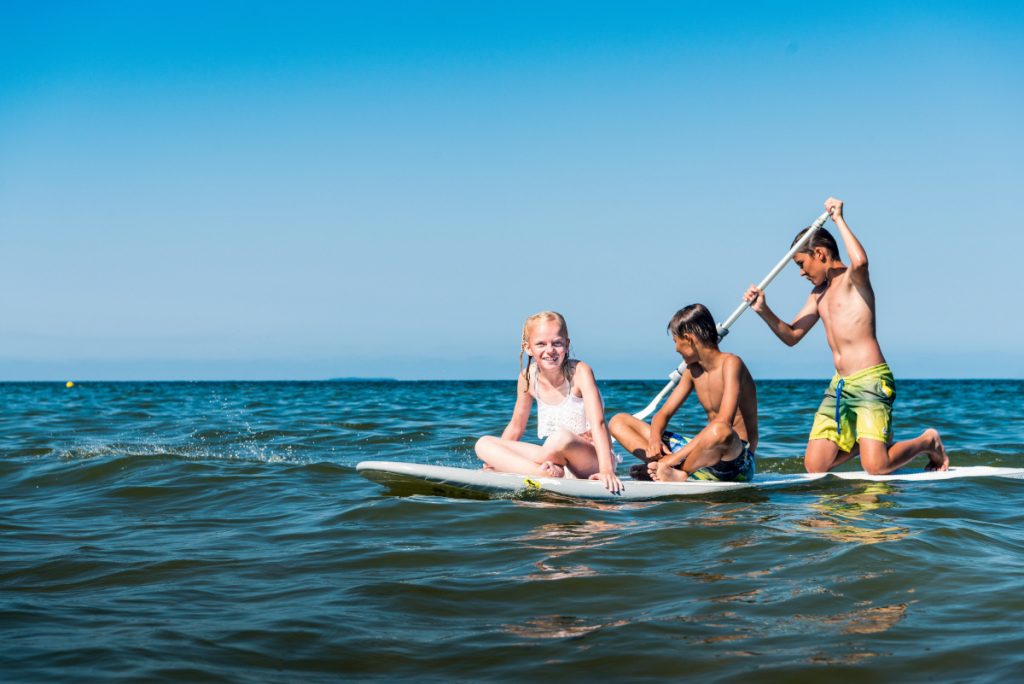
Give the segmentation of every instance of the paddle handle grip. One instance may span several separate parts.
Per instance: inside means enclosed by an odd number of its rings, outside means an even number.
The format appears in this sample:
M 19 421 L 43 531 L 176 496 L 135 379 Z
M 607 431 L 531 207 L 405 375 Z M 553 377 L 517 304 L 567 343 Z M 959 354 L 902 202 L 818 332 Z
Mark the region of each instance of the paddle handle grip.
M 759 289 L 764 290 L 786 266 L 796 253 L 802 250 L 818 230 L 822 228 L 830 216 L 830 212 L 825 212 L 814 221 L 806 232 L 790 249 L 785 255 L 758 285 Z M 717 329 L 720 340 L 726 336 L 730 328 L 750 306 L 750 303 L 744 300 L 723 323 L 718 324 Z

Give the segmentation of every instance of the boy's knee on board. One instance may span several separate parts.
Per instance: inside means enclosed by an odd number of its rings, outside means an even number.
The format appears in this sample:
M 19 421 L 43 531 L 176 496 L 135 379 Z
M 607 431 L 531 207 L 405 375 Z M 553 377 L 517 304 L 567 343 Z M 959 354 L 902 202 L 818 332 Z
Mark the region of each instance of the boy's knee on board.
M 830 472 L 831 461 L 824 458 L 819 454 L 813 454 L 807 451 L 804 458 L 804 467 L 807 472 L 813 474 Z
M 862 469 L 869 474 L 874 475 L 881 475 L 891 472 L 890 459 L 888 451 L 888 446 L 883 442 L 870 439 L 863 439 L 858 442 L 860 460 Z
M 836 465 L 837 458 L 845 454 L 848 459 L 850 455 L 845 452 L 840 452 L 837 444 L 831 440 L 814 438 L 809 440 L 806 447 L 804 458 L 804 465 L 807 473 L 827 473 Z
M 820 462 L 820 459 L 813 459 L 805 456 L 804 464 L 806 472 L 812 474 L 825 473 L 829 471 L 828 467 Z
M 871 475 L 881 475 L 888 474 L 891 469 L 887 467 L 888 463 L 868 457 L 867 459 L 863 453 L 861 455 L 861 465 L 865 472 Z

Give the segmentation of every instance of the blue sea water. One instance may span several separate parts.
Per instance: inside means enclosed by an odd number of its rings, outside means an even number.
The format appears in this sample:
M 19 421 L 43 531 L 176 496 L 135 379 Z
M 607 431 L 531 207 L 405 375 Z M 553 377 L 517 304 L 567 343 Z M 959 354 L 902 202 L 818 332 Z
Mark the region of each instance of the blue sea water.
M 991 478 L 895 484 L 827 480 L 788 490 L 737 493 L 659 502 L 609 504 L 524 497 L 487 500 L 395 495 L 355 473 L 357 462 L 377 458 L 476 467 L 472 445 L 478 435 L 501 432 L 511 413 L 512 382 L 389 382 L 255 383 L 168 383 L 0 384 L 0 679 L 6 682 L 118 681 L 269 682 L 408 679 L 413 680 L 564 681 L 572 679 L 798 682 L 1003 682 L 1023 679 L 1024 482 Z M 897 439 L 931 426 L 941 430 L 954 464 L 1024 467 L 1023 381 L 900 381 L 895 424 Z M 802 449 L 822 382 L 761 381 L 761 472 L 800 472 Z M 608 413 L 642 409 L 662 382 L 603 382 Z M 699 427 L 698 407 L 688 406 L 676 426 Z

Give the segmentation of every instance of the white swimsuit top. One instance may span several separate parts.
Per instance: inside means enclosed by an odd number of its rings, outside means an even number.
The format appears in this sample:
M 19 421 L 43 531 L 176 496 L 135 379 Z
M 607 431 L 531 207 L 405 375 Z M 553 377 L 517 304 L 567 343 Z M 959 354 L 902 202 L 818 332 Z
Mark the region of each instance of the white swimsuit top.
M 530 393 L 537 400 L 538 410 L 538 437 L 545 438 L 559 428 L 564 428 L 577 435 L 591 431 L 585 414 L 583 398 L 573 395 L 571 382 L 567 381 L 559 389 L 559 393 L 565 392 L 563 400 L 556 404 L 549 404 L 542 400 L 537 389 L 537 370 L 535 364 L 531 364 L 531 382 Z

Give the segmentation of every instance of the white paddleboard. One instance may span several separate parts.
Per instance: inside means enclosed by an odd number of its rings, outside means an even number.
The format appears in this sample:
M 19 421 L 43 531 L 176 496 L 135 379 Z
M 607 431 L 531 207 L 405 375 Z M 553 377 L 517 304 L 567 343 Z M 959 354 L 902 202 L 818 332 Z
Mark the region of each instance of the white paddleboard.
M 1011 468 L 987 466 L 970 466 L 958 467 L 954 466 L 945 471 L 929 471 L 909 469 L 901 469 L 886 475 L 874 475 L 861 471 L 839 472 L 832 472 L 827 475 L 847 480 L 882 481 L 932 481 L 976 477 L 994 477 L 1014 479 L 1024 479 L 1024 468 Z
M 774 488 L 799 485 L 830 477 L 852 480 L 885 481 L 922 481 L 943 480 L 967 477 L 996 477 L 1024 479 L 1024 469 L 992 467 L 988 466 L 952 467 L 947 471 L 935 472 L 902 470 L 888 475 L 871 475 L 862 471 L 819 474 L 761 474 L 751 482 L 726 482 L 693 480 L 669 483 L 623 479 L 623 491 L 613 494 L 598 481 L 564 478 L 535 477 L 502 472 L 401 462 L 363 461 L 356 466 L 357 472 L 370 480 L 394 489 L 418 493 L 461 496 L 472 493 L 483 496 L 545 493 L 584 499 L 635 501 L 709 494 L 731 491 Z

